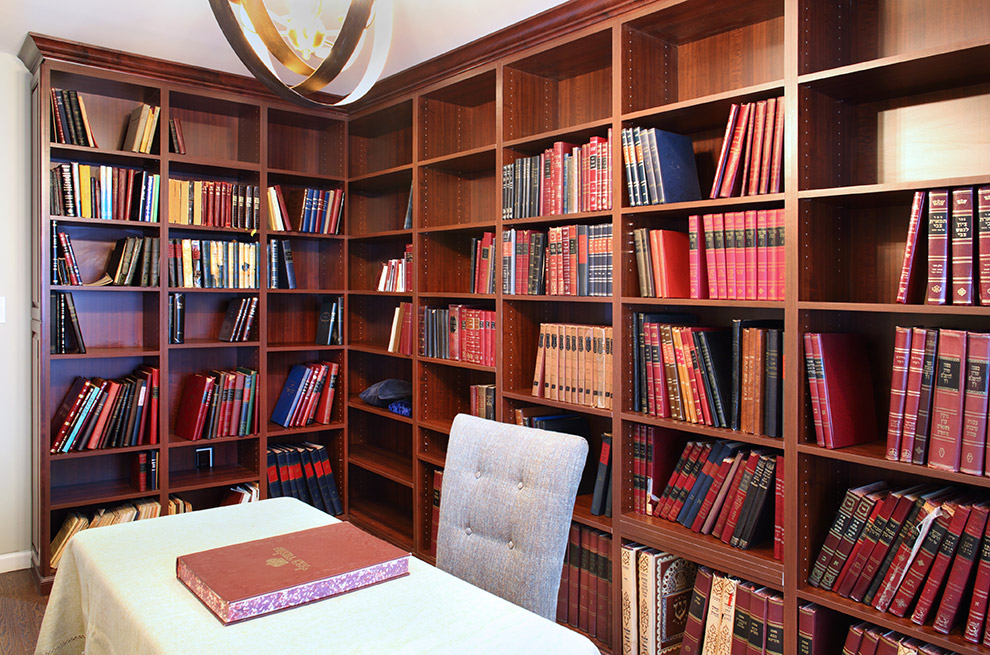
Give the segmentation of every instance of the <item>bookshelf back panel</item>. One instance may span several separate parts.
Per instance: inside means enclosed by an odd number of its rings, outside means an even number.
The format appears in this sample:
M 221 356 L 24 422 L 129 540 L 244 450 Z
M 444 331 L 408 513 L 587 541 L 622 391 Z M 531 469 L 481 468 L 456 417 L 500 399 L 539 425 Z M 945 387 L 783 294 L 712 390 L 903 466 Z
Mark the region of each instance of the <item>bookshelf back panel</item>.
M 267 299 L 267 337 L 269 346 L 296 344 L 315 344 L 321 303 L 326 300 L 334 300 L 338 296 L 319 294 L 296 294 L 268 294 Z M 341 316 L 334 317 L 335 324 L 343 320 Z
M 215 342 L 218 347 L 226 344 L 217 339 L 228 308 L 232 303 L 239 308 L 241 299 L 255 297 L 250 295 L 233 295 L 226 293 L 184 293 L 185 311 L 184 332 L 186 342 L 206 340 Z M 257 340 L 258 331 L 257 327 L 260 311 L 256 309 L 255 320 L 255 327 L 252 327 L 249 340 Z
M 349 468 L 349 493 L 348 504 L 349 518 L 375 534 L 413 548 L 413 505 L 412 490 L 408 487 L 351 464 Z
M 351 176 L 360 176 L 412 163 L 412 101 L 407 101 L 399 104 L 350 121 L 349 126 L 349 171 Z
M 369 448 L 373 451 L 378 450 L 388 452 L 389 463 L 401 465 L 407 477 L 411 475 L 412 457 L 412 428 L 409 424 L 393 421 L 385 417 L 353 409 L 349 411 L 348 430 L 348 441 L 350 450 Z
M 449 441 L 449 434 L 445 432 L 419 427 L 418 453 L 429 456 L 442 460 L 445 458 Z
M 906 56 L 927 50 L 947 48 L 969 41 L 985 39 L 990 27 L 990 6 L 981 0 L 869 0 L 865 2 L 846 3 L 841 0 L 802 0 L 799 7 L 800 47 L 798 55 L 799 74 L 809 73 L 885 57 Z M 833 37 L 840 29 L 844 38 Z
M 270 109 L 268 113 L 268 165 L 272 168 L 310 174 L 341 177 L 345 175 L 344 167 L 345 125 L 343 121 L 324 119 L 309 115 Z
M 158 294 L 136 292 L 132 293 L 68 292 L 72 295 L 85 345 L 89 348 L 146 348 L 157 349 L 159 336 L 158 305 Z
M 424 160 L 495 144 L 495 70 L 483 74 L 449 86 L 424 96 L 420 99 L 419 130 L 421 148 L 419 157 Z
M 336 239 L 323 239 L 289 238 L 292 253 L 297 289 L 320 291 L 335 291 L 344 289 L 345 285 L 344 262 L 344 241 Z
M 256 106 L 202 97 L 172 91 L 169 96 L 171 117 L 180 119 L 183 132 L 187 156 L 204 159 L 260 163 L 260 109 Z
M 358 192 L 352 188 L 348 199 L 348 223 L 347 234 L 354 236 L 372 234 L 377 232 L 399 230 L 403 229 L 405 216 L 408 206 L 411 190 L 409 182 L 402 187 L 373 192 Z
M 488 372 L 430 363 L 422 363 L 419 367 L 419 392 L 418 399 L 421 409 L 419 419 L 426 421 L 449 422 L 459 413 L 471 414 L 471 385 L 494 384 L 494 375 Z
M 479 230 L 424 233 L 420 239 L 420 249 L 425 266 L 414 266 L 414 272 L 419 271 L 418 289 L 420 293 L 458 293 L 469 294 L 473 292 L 472 261 L 476 259 L 471 247 L 472 239 L 477 239 L 480 244 L 486 230 Z M 490 254 L 490 260 L 497 267 L 499 263 L 498 252 L 500 246 L 493 242 Z M 499 274 L 496 269 L 495 280 L 498 287 Z
M 340 366 L 335 385 L 335 391 L 331 416 L 331 423 L 341 423 L 344 419 L 344 406 L 346 402 L 342 381 L 345 375 L 344 364 L 344 353 L 340 351 L 315 351 L 269 352 L 267 362 L 267 388 L 265 402 L 261 410 L 261 422 L 267 422 L 269 429 L 283 430 L 282 426 L 269 422 L 293 366 L 324 362 L 333 362 Z
M 501 189 L 496 189 L 496 179 L 494 161 L 494 152 L 491 152 L 491 165 L 479 170 L 451 171 L 433 167 L 422 167 L 419 172 L 420 226 L 426 228 L 458 224 L 494 221 L 496 212 L 496 198 Z
M 408 359 L 403 359 L 369 353 L 351 351 L 348 358 L 349 368 L 347 378 L 348 397 L 356 396 L 370 386 L 385 379 L 398 379 L 406 381 L 412 384 L 412 362 Z
M 169 450 L 169 477 L 177 482 L 174 486 L 218 486 L 227 488 L 231 485 L 229 478 L 258 474 L 258 454 L 259 444 L 257 438 L 238 442 L 203 440 L 198 441 L 196 447 L 173 448 Z M 196 450 L 203 447 L 212 447 L 212 467 L 197 468 Z

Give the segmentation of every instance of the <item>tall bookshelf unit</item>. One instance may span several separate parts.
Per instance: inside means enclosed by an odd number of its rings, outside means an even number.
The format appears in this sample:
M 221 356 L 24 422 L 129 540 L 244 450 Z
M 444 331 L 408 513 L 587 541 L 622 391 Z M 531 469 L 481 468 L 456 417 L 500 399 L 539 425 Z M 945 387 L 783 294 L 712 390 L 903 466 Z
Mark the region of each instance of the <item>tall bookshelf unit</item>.
M 292 365 L 326 359 L 347 366 L 345 347 L 315 345 L 320 300 L 346 295 L 346 238 L 269 230 L 265 202 L 258 231 L 169 224 L 169 180 L 208 179 L 258 185 L 263 192 L 270 186 L 345 188 L 346 116 L 330 112 L 306 110 L 277 101 L 250 80 L 34 36 L 27 43 L 21 57 L 33 72 L 33 152 L 34 198 L 32 282 L 32 346 L 34 362 L 33 447 L 35 462 L 33 543 L 35 572 L 43 588 L 51 584 L 50 541 L 69 511 L 90 511 L 126 500 L 151 499 L 167 507 L 170 495 L 178 495 L 198 509 L 218 505 L 229 487 L 242 483 L 260 483 L 264 495 L 267 446 L 308 441 L 325 445 L 339 485 L 346 485 L 344 401 L 336 400 L 331 423 L 286 429 L 268 419 Z M 55 225 L 71 237 L 84 283 L 100 278 L 115 240 L 129 236 L 152 236 L 164 244 L 175 238 L 235 240 L 259 245 L 260 289 L 168 288 L 167 248 L 161 247 L 159 287 L 55 286 L 51 279 L 50 237 Z M 144 364 L 160 367 L 159 439 L 156 445 L 51 454 L 50 422 L 75 377 L 119 377 Z M 64 161 L 142 169 L 162 176 L 158 223 L 54 216 L 49 209 L 49 167 Z M 174 434 L 175 419 L 186 378 L 193 373 L 247 367 L 258 371 L 259 430 L 249 436 L 190 441 Z M 98 148 L 58 144 L 51 136 L 51 88 L 75 90 L 83 98 Z M 72 292 L 87 347 L 86 354 L 51 354 L 51 292 Z M 151 153 L 141 154 L 120 150 L 131 111 L 142 102 L 162 107 Z M 217 338 L 229 301 L 246 297 L 259 298 L 253 340 L 228 344 Z M 267 289 L 266 245 L 274 238 L 291 241 L 298 288 Z M 138 451 L 159 452 L 159 489 L 140 493 L 130 481 L 131 460 Z M 186 293 L 185 343 L 169 344 L 167 300 L 172 292 Z M 169 118 L 181 119 L 187 151 L 177 155 L 169 148 Z M 193 451 L 200 446 L 213 447 L 212 468 L 196 468 Z

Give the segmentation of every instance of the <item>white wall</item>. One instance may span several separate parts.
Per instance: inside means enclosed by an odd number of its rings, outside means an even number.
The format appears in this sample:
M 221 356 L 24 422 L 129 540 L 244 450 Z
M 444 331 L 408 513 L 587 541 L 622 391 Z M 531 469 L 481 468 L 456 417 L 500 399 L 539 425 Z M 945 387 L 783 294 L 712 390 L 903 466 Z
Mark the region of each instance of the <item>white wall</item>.
M 31 471 L 30 434 L 31 381 L 30 372 L 30 207 L 30 74 L 15 54 L 0 52 L 0 297 L 6 298 L 5 322 L 0 323 L 0 573 L 29 567 L 31 499 L 30 490 Z

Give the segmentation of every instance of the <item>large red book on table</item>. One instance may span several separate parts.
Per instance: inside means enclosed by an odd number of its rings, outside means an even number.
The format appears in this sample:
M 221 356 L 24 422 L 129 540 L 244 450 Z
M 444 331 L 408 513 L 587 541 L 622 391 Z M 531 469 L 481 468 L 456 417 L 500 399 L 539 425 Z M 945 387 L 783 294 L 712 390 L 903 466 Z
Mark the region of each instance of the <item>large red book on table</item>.
M 980 299 L 980 304 L 985 305 L 990 304 L 990 187 L 980 187 L 977 192 L 977 215 L 976 224 L 978 247 L 978 283 Z
M 932 410 L 931 429 L 928 463 L 929 467 L 952 471 L 960 471 L 960 445 L 962 430 L 962 416 L 964 401 L 965 377 L 965 366 L 967 351 L 967 337 L 965 331 L 942 329 L 940 333 L 940 340 L 934 376 L 934 397 Z
M 653 271 L 657 298 L 687 298 L 691 296 L 689 254 L 689 236 L 683 233 L 667 230 L 651 230 L 649 234 L 651 255 L 654 266 Z
M 912 332 L 911 327 L 895 326 L 895 335 L 889 413 L 887 432 L 887 438 L 886 459 L 896 461 L 900 458 L 902 431 L 904 421 L 906 394 L 908 379 L 908 361 L 910 357 L 912 344 Z
M 971 585 L 971 579 L 979 557 L 980 545 L 987 523 L 990 504 L 982 503 L 974 506 L 966 525 L 948 576 L 940 605 L 933 624 L 935 630 L 943 634 L 948 634 L 954 626 L 961 604 Z
M 829 421 L 830 429 L 826 429 L 826 447 L 839 448 L 875 440 L 877 435 L 874 410 L 873 392 L 865 343 L 861 335 L 849 333 L 813 333 L 813 340 L 818 344 L 823 372 L 823 385 L 826 391 L 823 402 L 827 404 L 824 418 Z
M 974 254 L 973 233 L 973 192 L 971 187 L 952 190 L 951 229 L 951 245 L 952 249 L 951 270 L 952 283 L 951 288 L 951 304 L 968 305 L 973 304 L 973 264 Z
M 920 407 L 926 344 L 929 337 L 929 330 L 925 328 L 911 328 L 910 351 L 908 357 L 908 377 L 905 395 L 904 415 L 900 445 L 900 461 L 912 462 L 919 407 Z
M 918 237 L 921 218 L 923 212 L 926 193 L 925 191 L 916 191 L 913 198 L 905 247 L 904 251 L 896 301 L 898 303 L 906 303 L 912 298 L 916 296 L 915 290 L 918 286 L 919 276 L 916 263 L 922 260 L 918 252 Z
M 948 198 L 949 194 L 946 189 L 929 191 L 928 227 L 928 281 L 926 299 L 926 304 L 946 304 L 946 288 L 948 284 L 948 259 L 949 205 Z
M 983 475 L 987 432 L 988 392 L 988 367 L 990 367 L 990 334 L 969 332 L 967 336 L 967 351 L 960 463 L 960 472 L 976 475 Z
M 347 523 L 344 522 L 179 556 L 176 563 L 178 578 L 225 624 L 231 623 L 352 591 L 408 574 L 409 554 Z
M 191 440 L 199 439 L 201 435 L 206 413 L 208 408 L 210 395 L 215 383 L 214 378 L 201 374 L 195 374 L 188 377 L 183 391 L 176 417 L 174 431 L 177 436 Z

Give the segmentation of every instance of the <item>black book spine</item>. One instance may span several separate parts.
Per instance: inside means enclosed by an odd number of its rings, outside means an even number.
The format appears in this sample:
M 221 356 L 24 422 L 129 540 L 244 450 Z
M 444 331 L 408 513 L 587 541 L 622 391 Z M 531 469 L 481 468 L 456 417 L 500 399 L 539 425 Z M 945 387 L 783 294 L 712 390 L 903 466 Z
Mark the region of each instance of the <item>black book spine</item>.
M 184 343 L 184 328 L 185 306 L 185 293 L 175 293 L 175 311 L 176 315 L 175 322 L 175 343 L 180 344 Z
M 927 463 L 927 452 L 929 436 L 934 374 L 939 334 L 938 329 L 931 329 L 927 331 L 922 374 L 922 383 L 920 393 L 920 400 L 916 425 L 912 463 L 923 465 Z
M 732 383 L 731 406 L 731 429 L 736 430 L 740 430 L 741 404 L 741 394 L 740 394 L 742 359 L 742 323 L 738 320 L 733 320 L 732 327 Z
M 632 335 L 633 339 L 632 350 L 634 354 L 633 361 L 633 412 L 643 412 L 649 406 L 644 402 L 646 398 L 645 367 L 644 350 L 642 336 L 642 323 L 643 315 L 639 312 L 632 312 L 633 327 Z
M 73 297 L 70 293 L 64 293 L 62 297 L 72 327 L 75 344 L 75 352 L 82 354 L 86 353 L 86 349 Z M 62 324 L 64 333 L 64 328 L 65 324 L 63 319 Z
M 782 331 L 775 329 L 767 329 L 766 336 L 765 371 L 764 378 L 765 385 L 764 396 L 764 429 L 766 436 L 777 438 L 782 437 L 782 418 L 781 405 L 782 391 L 780 371 L 780 357 Z

